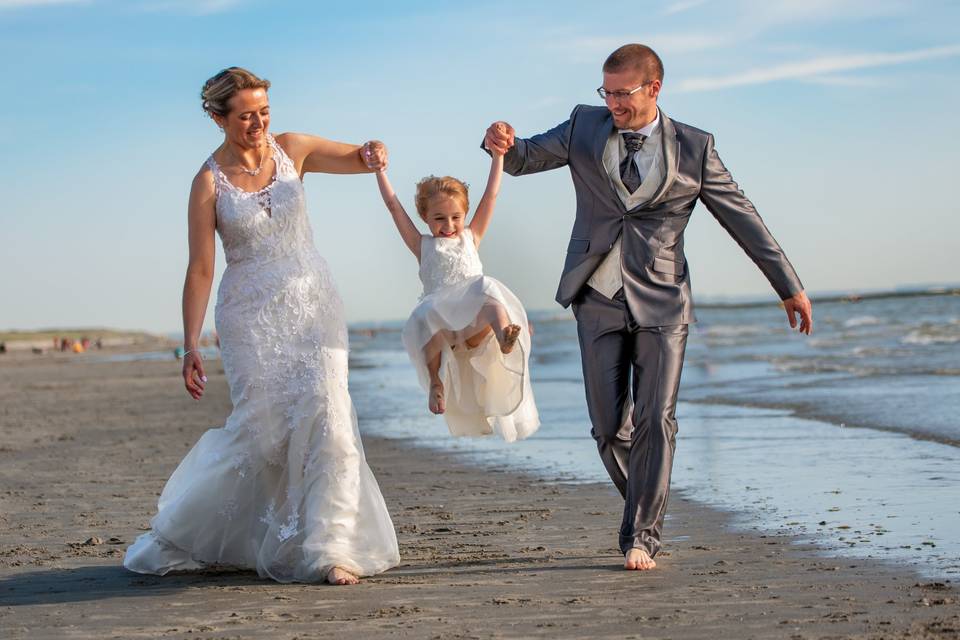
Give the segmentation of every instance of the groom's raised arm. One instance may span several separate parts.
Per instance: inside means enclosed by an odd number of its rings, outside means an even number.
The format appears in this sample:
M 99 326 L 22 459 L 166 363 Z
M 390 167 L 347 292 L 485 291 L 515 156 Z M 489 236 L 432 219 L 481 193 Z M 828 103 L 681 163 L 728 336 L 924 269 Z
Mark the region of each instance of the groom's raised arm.
M 567 164 L 572 124 L 579 106 L 571 114 L 570 119 L 543 133 L 527 138 L 515 138 L 513 129 L 509 124 L 501 122 L 492 124 L 481 147 L 489 153 L 490 144 L 501 144 L 507 148 L 504 158 L 504 171 L 513 176 L 525 175 L 563 167 Z M 507 133 L 493 140 L 498 134 L 492 132 L 498 124 L 506 125 Z

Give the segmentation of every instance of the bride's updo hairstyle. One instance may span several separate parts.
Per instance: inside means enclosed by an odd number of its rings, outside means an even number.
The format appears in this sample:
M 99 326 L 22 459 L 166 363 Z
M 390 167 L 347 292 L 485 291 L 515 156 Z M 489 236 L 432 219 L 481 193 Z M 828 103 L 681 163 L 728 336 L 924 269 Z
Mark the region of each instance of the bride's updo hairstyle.
M 456 200 L 463 206 L 464 216 L 469 212 L 468 186 L 463 182 L 450 176 L 438 177 L 430 175 L 422 179 L 417 183 L 415 200 L 416 208 L 421 218 L 426 219 L 429 201 L 433 197 L 437 195 L 446 195 Z
M 240 91 L 246 89 L 269 89 L 270 81 L 260 78 L 248 70 L 238 67 L 231 67 L 223 70 L 206 81 L 201 92 L 202 106 L 205 112 L 212 117 L 214 114 L 224 118 L 229 112 L 228 101 Z

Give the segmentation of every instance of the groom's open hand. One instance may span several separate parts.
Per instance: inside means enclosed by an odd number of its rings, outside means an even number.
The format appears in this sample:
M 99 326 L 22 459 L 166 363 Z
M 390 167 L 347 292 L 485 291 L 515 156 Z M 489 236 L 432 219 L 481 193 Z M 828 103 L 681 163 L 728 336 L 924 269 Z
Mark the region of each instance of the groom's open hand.
M 502 121 L 497 121 L 490 125 L 487 130 L 485 137 L 484 144 L 487 149 L 504 156 L 514 144 L 515 140 L 515 131 L 513 127 L 507 123 Z
M 800 291 L 799 293 L 782 301 L 784 306 L 791 328 L 797 328 L 797 315 L 800 319 L 799 332 L 809 335 L 812 331 L 812 304 L 804 291 Z

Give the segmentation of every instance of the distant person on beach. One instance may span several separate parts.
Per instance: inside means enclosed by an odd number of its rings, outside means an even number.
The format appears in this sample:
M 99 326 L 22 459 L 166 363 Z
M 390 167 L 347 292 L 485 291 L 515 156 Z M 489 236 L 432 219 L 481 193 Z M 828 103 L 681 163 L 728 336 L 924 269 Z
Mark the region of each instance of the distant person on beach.
M 494 153 L 486 188 L 468 224 L 469 201 L 467 186 L 457 178 L 429 176 L 418 182 L 415 199 L 417 212 L 431 233 L 422 235 L 404 209 L 383 170 L 376 174 L 381 194 L 403 241 L 417 259 L 424 293 L 405 326 L 402 339 L 428 397 L 428 407 L 434 414 L 443 414 L 451 433 L 457 436 L 478 436 L 496 433 L 510 442 L 530 436 L 540 424 L 529 378 L 530 333 L 525 311 L 518 298 L 501 282 L 485 274 L 477 251 L 492 217 L 502 177 L 503 155 Z
M 577 322 L 588 411 L 601 459 L 626 503 L 618 539 L 627 570 L 652 570 L 661 543 L 677 430 L 675 408 L 689 324 L 695 321 L 686 259 L 683 250 L 683 233 L 697 200 L 701 201 L 766 276 L 783 303 L 790 325 L 807 335 L 812 329 L 812 309 L 798 276 L 751 203 L 720 160 L 711 134 L 669 118 L 656 104 L 663 82 L 663 64 L 652 48 L 639 44 L 626 44 L 610 54 L 603 65 L 602 86 L 596 90 L 607 106 L 577 105 L 565 122 L 542 134 L 520 139 L 505 121 L 491 124 L 483 142 L 489 152 L 505 154 L 504 167 L 512 175 L 524 175 L 569 166 L 577 198 L 577 210 L 556 299 L 563 307 L 572 306 Z
M 210 78 L 202 89 L 203 108 L 223 132 L 223 139 L 193 179 L 188 206 L 189 259 L 183 296 L 184 337 L 183 376 L 187 392 L 199 401 L 207 380 L 198 345 L 214 273 L 215 233 L 220 234 L 227 265 L 219 287 L 215 316 L 223 366 L 234 408 L 224 428 L 208 430 L 183 460 L 165 485 L 150 532 L 142 535 L 127 550 L 123 566 L 140 573 L 157 574 L 220 565 L 252 569 L 279 582 L 326 582 L 343 585 L 386 570 L 400 562 L 394 527 L 376 481 L 365 460 L 354 410 L 347 388 L 348 346 L 343 306 L 326 263 L 314 247 L 302 181 L 305 173 L 368 173 L 386 166 L 386 148 L 374 140 L 359 146 L 296 133 L 270 134 L 269 82 L 239 67 L 231 67 Z

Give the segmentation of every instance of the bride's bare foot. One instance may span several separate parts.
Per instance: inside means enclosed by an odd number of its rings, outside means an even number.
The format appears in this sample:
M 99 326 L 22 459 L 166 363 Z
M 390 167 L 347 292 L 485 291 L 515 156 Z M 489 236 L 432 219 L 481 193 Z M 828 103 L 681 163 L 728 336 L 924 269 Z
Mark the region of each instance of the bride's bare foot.
M 327 582 L 332 585 L 353 585 L 359 583 L 359 577 L 340 567 L 335 566 L 327 573 Z
M 625 555 L 624 568 L 628 570 L 650 570 L 656 567 L 656 563 L 649 555 L 646 550 L 639 548 L 632 548 Z
M 508 354 L 512 352 L 520 335 L 521 327 L 516 324 L 511 324 L 504 328 L 500 345 L 501 352 L 504 354 Z
M 441 381 L 437 381 L 431 384 L 428 397 L 428 402 L 430 411 L 435 414 L 443 414 L 445 411 L 445 406 L 444 387 Z

